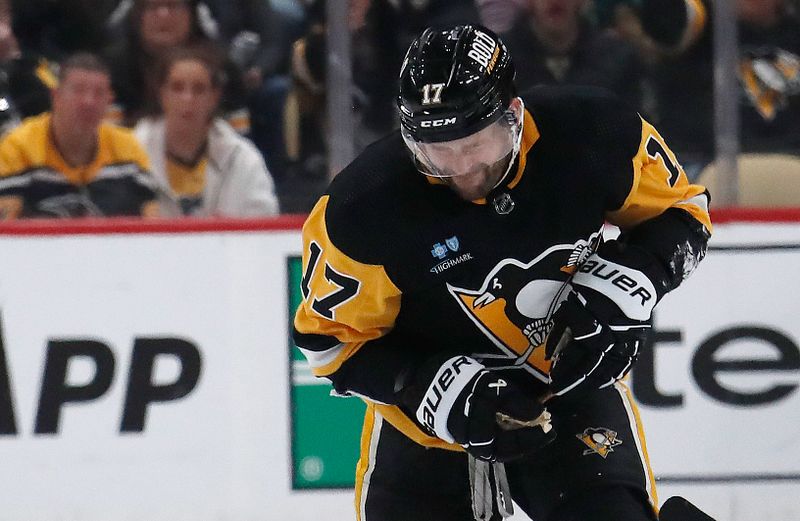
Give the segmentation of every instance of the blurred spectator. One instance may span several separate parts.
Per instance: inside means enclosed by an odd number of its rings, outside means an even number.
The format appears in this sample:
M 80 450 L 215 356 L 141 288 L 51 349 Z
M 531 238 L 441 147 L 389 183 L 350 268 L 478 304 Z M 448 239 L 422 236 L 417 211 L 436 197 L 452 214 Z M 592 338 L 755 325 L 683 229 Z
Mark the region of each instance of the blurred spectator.
M 7 133 L 19 125 L 21 118 L 20 113 L 13 104 L 10 96 L 8 76 L 4 71 L 0 71 L 0 140 Z
M 397 126 L 394 103 L 397 93 L 397 73 L 408 45 L 423 28 L 432 25 L 478 22 L 479 16 L 474 0 L 350 0 L 348 25 L 351 35 L 353 96 L 352 102 L 356 119 L 355 146 L 359 150 Z M 287 152 L 292 165 L 282 190 L 293 211 L 308 211 L 327 184 L 327 133 L 326 108 L 326 81 L 327 33 L 324 0 L 312 0 L 306 7 L 307 29 L 303 37 L 294 42 L 291 61 L 292 87 L 286 105 L 285 128 Z
M 0 62 L 0 134 L 6 130 L 8 125 L 14 126 L 19 123 L 19 119 L 40 114 L 50 109 L 50 89 L 57 87 L 57 78 L 46 60 L 26 53 L 21 53 L 11 58 Z
M 229 57 L 240 69 L 244 75 L 245 86 L 252 91 L 260 87 L 265 77 L 287 72 L 291 41 L 300 36 L 300 27 L 295 26 L 279 12 L 272 9 L 268 0 L 204 0 L 217 24 L 220 38 L 226 47 Z
M 4 220 L 22 217 L 65 217 L 134 215 L 155 216 L 158 211 L 154 190 L 155 185 L 148 171 L 148 161 L 145 153 L 129 131 L 103 123 L 102 119 L 112 98 L 109 70 L 95 55 L 80 53 L 68 58 L 61 66 L 59 85 L 52 93 L 52 111 L 26 120 L 0 142 L 0 214 Z
M 482 22 L 486 27 L 499 34 L 508 32 L 512 27 L 515 21 L 521 13 L 527 10 L 527 0 L 476 0 Z
M 116 107 L 120 113 L 111 118 L 132 127 L 138 119 L 146 115 L 158 113 L 158 73 L 160 61 L 166 52 L 178 46 L 215 42 L 218 36 L 217 27 L 206 6 L 197 0 L 134 0 L 116 30 L 119 34 L 118 42 L 108 53 L 116 99 Z M 246 109 L 245 92 L 234 64 L 227 61 L 225 71 L 229 78 L 220 104 L 225 116 L 239 132 L 246 133 L 249 129 L 249 116 Z
M 120 0 L 3 0 L 10 4 L 13 32 L 22 51 L 44 56 L 49 60 L 59 62 L 65 57 L 79 51 L 100 52 L 107 43 L 106 23 Z
M 687 173 L 691 176 L 713 158 L 714 150 L 713 50 L 712 13 L 713 3 L 709 0 L 642 0 L 641 21 L 646 33 L 666 50 L 654 71 L 654 80 L 657 90 L 659 128 L 682 158 Z M 736 0 L 735 5 L 738 21 L 740 55 L 738 70 L 728 72 L 738 75 L 741 92 L 741 147 L 743 152 L 779 152 L 800 153 L 800 21 L 788 0 Z
M 19 46 L 12 30 L 12 24 L 10 0 L 0 0 L 0 61 L 5 61 L 19 54 Z
M 278 204 L 274 191 L 273 181 L 258 150 L 249 141 L 238 134 L 224 120 L 215 116 L 224 82 L 219 59 L 207 48 L 177 48 L 166 56 L 159 84 L 162 115 L 154 118 L 145 118 L 138 123 L 135 130 L 136 136 L 145 147 L 152 161 L 152 171 L 160 186 L 159 199 L 162 216 L 231 216 L 240 217 L 273 215 L 278 213 Z
M 610 90 L 633 106 L 641 109 L 644 69 L 633 46 L 612 34 L 597 30 L 584 15 L 588 5 L 588 0 L 527 0 L 527 14 L 518 18 L 512 29 L 502 36 L 518 65 L 516 79 L 518 87 L 522 91 L 537 85 L 568 84 L 598 86 Z
M 48 61 L 34 55 L 25 53 L 0 63 L 0 96 L 5 102 L 0 101 L 0 119 L 5 113 L 20 118 L 24 118 L 37 115 L 50 110 L 50 90 L 57 86 L 58 80 Z
M 26 46 L 22 49 L 12 30 L 12 13 L 10 0 L 0 0 L 0 135 L 19 123 L 20 118 L 39 114 L 50 109 L 50 89 L 55 86 L 56 80 L 51 63 L 39 53 L 39 47 L 26 42 Z M 23 20 L 27 9 L 31 9 L 37 6 L 42 7 L 41 3 L 33 2 L 20 9 Z M 45 31 L 46 18 L 41 25 L 32 26 L 30 31 Z M 53 47 L 52 43 L 44 42 L 44 47 Z M 20 16 L 16 16 L 19 23 Z M 63 54 L 59 52 L 59 57 Z
M 640 57 L 647 67 L 652 66 L 659 58 L 662 53 L 657 44 L 644 32 L 639 15 L 642 0 L 593 0 L 593 16 L 598 28 L 613 32 L 636 47 Z M 647 80 L 645 84 L 649 87 L 648 94 L 651 94 L 652 87 Z
M 250 137 L 264 155 L 271 172 L 277 177 L 282 177 L 287 167 L 286 148 L 283 133 L 283 123 L 284 109 L 290 84 L 288 72 L 291 42 L 302 33 L 301 20 L 283 10 L 273 9 L 269 0 L 204 0 L 218 25 L 221 42 L 226 46 L 229 58 L 237 67 L 247 94 L 251 128 Z
M 353 47 L 353 80 L 362 95 L 358 101 L 360 116 L 360 149 L 397 126 L 395 101 L 397 94 L 397 75 L 406 51 L 411 41 L 427 27 L 481 22 L 475 0 L 359 0 L 353 3 L 365 9 L 363 26 L 358 27 L 358 10 L 351 9 L 351 28 L 354 32 Z
M 616 27 L 619 22 L 620 17 L 626 16 L 627 12 L 636 10 L 641 4 L 641 0 L 593 0 L 592 4 L 595 20 L 598 26 L 603 28 L 610 27 Z
M 348 25 L 352 35 L 352 76 L 355 89 L 353 102 L 358 118 L 357 145 L 359 149 L 396 127 L 394 102 L 397 94 L 397 73 L 408 45 L 425 27 L 462 23 L 476 23 L 480 19 L 474 0 L 401 0 L 353 0 L 350 4 Z M 325 3 L 319 0 L 312 2 L 307 11 L 309 26 L 305 36 L 293 44 L 292 69 L 296 92 L 301 101 L 300 112 L 314 117 L 324 105 L 324 90 L 326 78 L 326 42 Z M 320 139 L 312 129 L 308 139 L 301 135 L 300 146 L 291 148 L 304 150 L 307 145 L 318 146 Z M 325 176 L 324 166 L 319 173 Z M 318 122 L 319 131 L 324 126 Z

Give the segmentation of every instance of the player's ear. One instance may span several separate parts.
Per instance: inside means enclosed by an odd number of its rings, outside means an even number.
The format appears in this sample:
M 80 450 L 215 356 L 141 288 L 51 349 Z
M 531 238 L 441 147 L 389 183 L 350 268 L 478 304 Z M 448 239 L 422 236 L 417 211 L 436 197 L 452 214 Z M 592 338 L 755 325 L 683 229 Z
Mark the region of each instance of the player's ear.
M 511 99 L 509 106 L 509 110 L 514 114 L 518 121 L 522 120 L 523 114 L 523 109 L 524 105 L 520 97 L 515 97 Z

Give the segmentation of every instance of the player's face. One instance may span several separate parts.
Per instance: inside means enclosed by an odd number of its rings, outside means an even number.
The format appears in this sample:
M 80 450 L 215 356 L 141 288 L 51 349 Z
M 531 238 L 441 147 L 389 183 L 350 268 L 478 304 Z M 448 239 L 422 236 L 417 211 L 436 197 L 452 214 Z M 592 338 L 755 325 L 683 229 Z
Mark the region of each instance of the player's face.
M 204 129 L 211 120 L 219 102 L 220 90 L 212 82 L 211 73 L 203 62 L 193 59 L 179 60 L 172 64 L 164 84 L 161 89 L 161 103 L 167 125 L 171 127 L 180 127 Z
M 190 6 L 186 0 L 143 0 L 143 7 L 140 24 L 140 34 L 143 45 L 148 49 L 157 49 L 173 47 L 185 43 L 190 36 L 192 16 Z
M 453 141 L 431 144 L 426 147 L 428 157 L 431 163 L 438 166 L 439 176 L 461 197 L 466 200 L 473 200 L 483 198 L 496 186 L 506 169 L 508 159 L 513 143 L 507 130 L 504 126 L 493 124 L 488 127 L 470 136 Z
M 422 172 L 429 176 L 441 179 L 465 200 L 476 200 L 484 197 L 496 186 L 507 171 L 514 152 L 519 146 L 523 108 L 521 99 L 515 98 L 508 110 L 501 118 L 480 131 L 460 139 L 442 142 L 424 143 L 416 142 L 408 135 L 403 134 L 407 144 L 416 158 Z
M 54 114 L 70 122 L 70 128 L 80 132 L 93 132 L 100 124 L 113 98 L 110 79 L 108 75 L 102 72 L 79 69 L 73 69 L 68 71 L 60 84 L 53 94 L 52 102 Z

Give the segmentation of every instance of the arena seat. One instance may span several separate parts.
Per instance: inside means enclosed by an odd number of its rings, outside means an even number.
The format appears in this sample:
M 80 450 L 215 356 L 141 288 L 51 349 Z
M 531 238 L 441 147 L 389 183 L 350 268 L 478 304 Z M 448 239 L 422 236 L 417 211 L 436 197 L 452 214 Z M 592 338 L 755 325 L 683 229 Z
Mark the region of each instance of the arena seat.
M 738 159 L 739 178 L 738 183 L 738 207 L 800 207 L 800 157 L 786 154 L 741 154 Z M 698 178 L 698 183 L 707 187 L 712 195 L 712 200 L 722 180 L 714 162 L 703 169 Z

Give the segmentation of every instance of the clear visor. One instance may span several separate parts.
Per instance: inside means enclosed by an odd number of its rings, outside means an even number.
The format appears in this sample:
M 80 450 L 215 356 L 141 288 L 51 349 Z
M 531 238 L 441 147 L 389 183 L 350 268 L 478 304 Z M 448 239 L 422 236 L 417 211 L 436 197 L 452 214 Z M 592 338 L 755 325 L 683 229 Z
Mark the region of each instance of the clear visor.
M 429 143 L 418 142 L 407 132 L 403 129 L 402 134 L 407 147 L 411 150 L 421 172 L 428 176 L 440 178 L 449 178 L 466 175 L 494 167 L 500 162 L 514 157 L 519 149 L 522 128 L 520 115 L 509 109 L 496 121 L 480 131 L 463 138 L 449 141 Z

